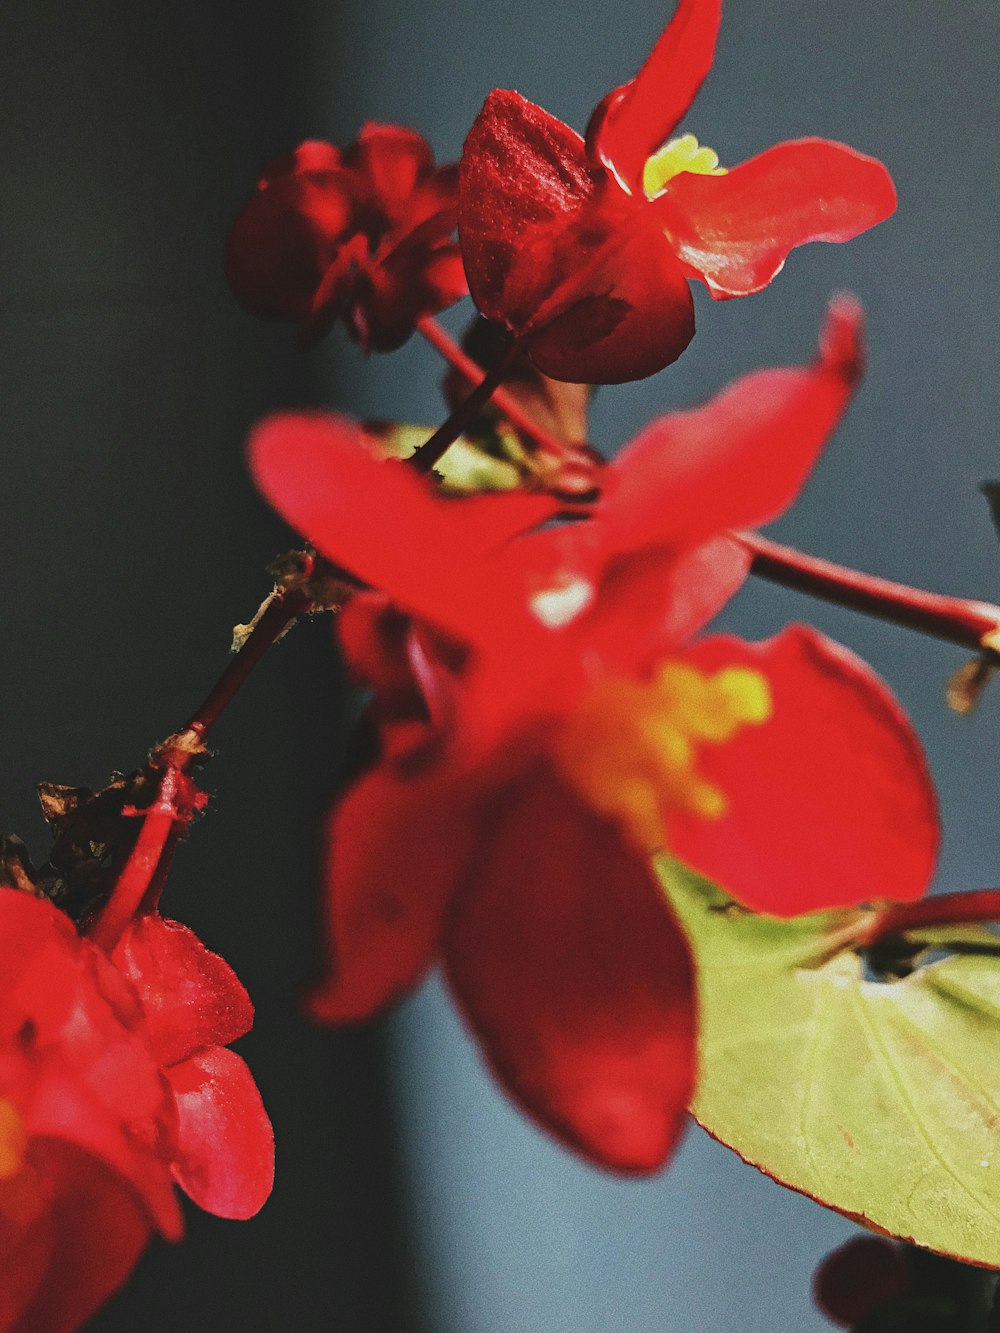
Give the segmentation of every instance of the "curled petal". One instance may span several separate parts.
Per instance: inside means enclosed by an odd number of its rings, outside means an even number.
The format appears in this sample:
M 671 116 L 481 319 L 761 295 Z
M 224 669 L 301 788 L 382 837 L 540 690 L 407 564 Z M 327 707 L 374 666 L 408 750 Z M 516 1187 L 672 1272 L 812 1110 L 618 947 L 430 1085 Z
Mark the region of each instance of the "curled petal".
M 189 928 L 153 912 L 136 918 L 124 933 L 112 957 L 115 964 L 140 992 L 147 1029 L 157 1059 L 163 1065 L 172 1065 L 206 1046 L 227 1045 L 251 1029 L 254 1010 L 246 991 L 225 959 L 207 949 Z
M 433 957 L 447 901 L 475 853 L 478 819 L 468 793 L 442 768 L 407 780 L 379 766 L 350 788 L 330 820 L 326 911 L 331 973 L 310 996 L 310 1010 L 317 1019 L 332 1022 L 367 1017 L 416 982 Z
M 662 195 L 651 205 L 691 275 L 700 278 L 716 297 L 744 296 L 763 289 L 779 273 L 790 250 L 809 241 L 844 242 L 882 221 L 893 213 L 897 199 L 891 177 L 882 163 L 840 143 L 815 138 L 782 143 L 719 176 L 685 172 L 673 178 Z
M 178 1149 L 172 1171 L 177 1182 L 200 1207 L 217 1216 L 243 1220 L 257 1213 L 271 1193 L 274 1170 L 274 1134 L 251 1073 L 239 1055 L 221 1046 L 201 1051 L 166 1072 L 176 1100 L 178 1115 Z
M 502 1084 L 546 1129 L 600 1165 L 627 1172 L 649 1172 L 663 1165 L 678 1140 L 694 1076 L 694 1006 L 691 965 L 686 942 L 643 862 L 629 853 L 615 829 L 588 811 L 546 771 L 494 800 L 489 830 L 478 851 L 474 874 L 450 915 L 445 942 L 446 968 L 454 991 Z
M 849 298 L 840 298 L 831 306 L 821 338 L 819 356 L 810 366 L 760 371 L 739 379 L 703 407 L 666 415 L 649 424 L 608 467 L 599 517 L 606 524 L 612 549 L 635 549 L 650 543 L 681 547 L 696 544 L 728 528 L 759 525 L 776 517 L 793 501 L 849 401 L 863 364 L 860 308 Z
M 923 894 L 933 872 L 939 838 L 936 800 L 919 742 L 903 711 L 883 682 L 853 653 L 805 626 L 794 626 L 761 645 L 720 637 L 699 643 L 684 656 L 704 671 L 739 665 L 762 672 L 769 685 L 774 715 L 762 725 L 747 727 L 728 743 L 706 747 L 698 770 L 725 795 L 727 809 L 718 820 L 675 813 L 667 817 L 668 849 L 754 910 L 784 916 L 883 898 L 910 900 Z
M 663 144 L 688 109 L 711 66 L 721 15 L 721 0 L 680 0 L 674 15 L 636 77 L 604 99 L 593 115 L 587 134 L 588 147 L 594 159 L 609 169 L 627 190 L 641 197 L 643 169 L 647 159 Z
M 389 595 L 398 605 L 465 639 L 488 630 L 500 617 L 513 596 L 487 556 L 510 538 L 553 515 L 559 505 L 553 498 L 519 492 L 474 497 L 459 504 L 437 497 L 423 478 L 398 462 L 377 460 L 358 425 L 343 417 L 289 414 L 270 418 L 256 428 L 249 445 L 250 461 L 256 484 L 273 506 L 334 562 Z

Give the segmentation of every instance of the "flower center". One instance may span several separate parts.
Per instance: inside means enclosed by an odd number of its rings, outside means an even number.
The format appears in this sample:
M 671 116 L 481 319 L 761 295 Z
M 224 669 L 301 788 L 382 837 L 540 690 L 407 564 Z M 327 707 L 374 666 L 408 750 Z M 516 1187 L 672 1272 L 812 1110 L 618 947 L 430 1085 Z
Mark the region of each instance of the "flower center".
M 646 160 L 643 173 L 643 188 L 647 198 L 652 198 L 661 192 L 670 180 L 684 172 L 697 174 L 720 175 L 727 174 L 727 169 L 719 166 L 719 156 L 709 147 L 700 145 L 694 134 L 686 134 L 670 141 Z
M 771 715 L 771 695 L 764 675 L 748 668 L 729 667 L 709 675 L 685 663 L 669 662 L 647 683 L 618 678 L 601 681 L 565 726 L 555 745 L 556 761 L 564 778 L 600 813 L 618 820 L 637 849 L 644 855 L 663 845 L 663 816 L 670 808 L 688 811 L 709 819 L 719 819 L 727 809 L 726 794 L 699 774 L 697 767 L 702 746 L 728 742 L 743 726 L 763 724 Z

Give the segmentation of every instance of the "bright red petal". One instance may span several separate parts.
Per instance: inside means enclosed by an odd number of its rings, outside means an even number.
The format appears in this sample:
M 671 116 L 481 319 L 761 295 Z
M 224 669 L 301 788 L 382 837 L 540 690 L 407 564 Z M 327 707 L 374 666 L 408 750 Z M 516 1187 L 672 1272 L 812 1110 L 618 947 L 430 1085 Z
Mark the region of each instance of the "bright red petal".
M 381 765 L 350 788 L 331 817 L 326 908 L 331 974 L 310 996 L 310 1012 L 320 1020 L 334 1022 L 367 1017 L 415 983 L 433 958 L 448 898 L 476 852 L 477 810 L 468 793 L 438 766 L 421 776 L 401 778 Z
M 817 138 L 782 143 L 719 176 L 685 172 L 673 178 L 653 206 L 679 257 L 716 297 L 744 296 L 765 288 L 781 269 L 790 250 L 809 241 L 844 242 L 891 216 L 897 202 L 891 176 L 880 162 L 839 143 Z
M 785 916 L 880 898 L 915 899 L 925 891 L 933 871 L 939 839 L 936 800 L 918 739 L 893 695 L 865 664 L 846 649 L 807 627 L 797 626 L 760 645 L 720 636 L 697 645 L 684 656 L 704 671 L 739 665 L 759 670 L 769 681 L 773 706 L 771 721 L 744 729 L 729 743 L 706 746 L 698 762 L 698 770 L 726 795 L 729 811 L 716 821 L 677 813 L 667 818 L 669 850 L 755 910 Z
M 83 1152 L 55 1142 L 40 1146 L 40 1168 L 54 1197 L 44 1216 L 31 1227 L 26 1247 L 10 1251 L 5 1243 L 0 1249 L 0 1327 L 9 1333 L 72 1333 L 83 1325 L 101 1304 L 124 1283 L 146 1244 L 150 1231 L 148 1220 L 124 1183 Z M 19 1319 L 5 1321 L 9 1285 L 22 1283 L 25 1269 L 37 1268 L 42 1261 L 47 1269 L 29 1304 L 21 1310 Z M 0 1215 L 0 1236 L 7 1232 Z M 18 1266 L 8 1275 L 8 1264 Z
M 663 144 L 688 109 L 711 66 L 721 15 L 721 0 L 680 0 L 674 15 L 634 80 L 608 95 L 595 112 L 586 138 L 594 159 L 602 163 L 634 194 L 641 196 L 644 162 Z
M 433 169 L 433 157 L 429 144 L 420 134 L 405 127 L 368 122 L 363 126 L 357 139 L 343 154 L 344 163 L 359 170 L 371 195 L 371 202 L 377 206 L 387 219 L 395 220 L 402 214 L 418 184 Z
M 495 90 L 488 98 L 466 138 L 460 169 L 460 238 L 472 296 L 483 315 L 503 322 L 516 333 L 529 322 L 562 277 L 552 253 L 562 233 L 596 192 L 595 176 L 586 158 L 582 139 L 564 123 L 513 91 Z
M 487 630 L 511 596 L 498 572 L 485 557 L 510 538 L 553 515 L 559 503 L 549 497 L 518 492 L 476 497 L 458 503 L 437 498 L 424 479 L 401 463 L 379 461 L 369 449 L 359 425 L 343 417 L 291 414 L 269 418 L 256 429 L 250 441 L 250 461 L 256 484 L 277 510 L 333 561 L 389 595 L 396 604 L 464 638 Z
M 841 297 L 831 308 L 821 338 L 819 357 L 808 367 L 764 370 L 738 380 L 703 407 L 662 416 L 644 429 L 606 469 L 598 517 L 606 526 L 611 550 L 627 550 L 658 543 L 679 548 L 696 544 L 729 528 L 762 524 L 779 515 L 794 499 L 850 400 L 862 363 L 860 311 L 853 302 Z
M 155 1056 L 162 1065 L 172 1065 L 204 1047 L 229 1044 L 251 1028 L 254 1010 L 246 991 L 226 961 L 206 948 L 187 927 L 151 912 L 134 920 L 124 933 L 111 958 L 139 991 L 150 1040 Z
M 228 1048 L 216 1047 L 201 1052 L 166 1071 L 178 1108 L 178 1151 L 172 1171 L 177 1182 L 200 1207 L 219 1217 L 244 1220 L 257 1213 L 271 1193 L 274 1171 L 274 1135 L 252 1075 L 243 1060 Z
M 678 1140 L 694 1076 L 694 1009 L 692 971 L 686 942 L 642 861 L 630 854 L 612 826 L 594 817 L 547 773 L 540 773 L 495 799 L 488 838 L 481 842 L 467 889 L 450 914 L 445 945 L 447 971 L 456 995 L 501 1082 L 543 1126 L 596 1163 L 621 1171 L 648 1172 L 662 1166 Z

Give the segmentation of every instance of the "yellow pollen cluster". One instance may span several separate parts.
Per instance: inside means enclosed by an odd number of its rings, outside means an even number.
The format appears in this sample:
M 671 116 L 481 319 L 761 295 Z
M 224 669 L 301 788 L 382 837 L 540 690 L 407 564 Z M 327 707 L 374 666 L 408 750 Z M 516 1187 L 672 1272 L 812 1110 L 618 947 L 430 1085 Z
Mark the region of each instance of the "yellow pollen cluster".
M 8 1179 L 16 1174 L 22 1166 L 27 1145 L 27 1140 L 22 1119 L 15 1106 L 7 1098 L 0 1098 L 0 1181 Z
M 686 134 L 668 142 L 646 161 L 643 174 L 643 188 L 647 197 L 651 198 L 660 193 L 668 182 L 676 176 L 684 172 L 696 174 L 719 175 L 726 174 L 727 169 L 719 166 L 719 156 L 709 147 L 699 145 L 697 138 L 692 134 Z
M 731 667 L 707 675 L 686 663 L 668 662 L 649 683 L 619 678 L 602 681 L 564 727 L 556 744 L 556 761 L 565 779 L 600 813 L 622 822 L 630 839 L 644 855 L 663 845 L 663 816 L 669 809 L 690 811 L 710 820 L 720 818 L 728 808 L 724 792 L 698 774 L 697 765 L 701 746 L 728 742 L 743 726 L 764 723 L 771 715 L 770 691 L 764 675 L 749 668 Z

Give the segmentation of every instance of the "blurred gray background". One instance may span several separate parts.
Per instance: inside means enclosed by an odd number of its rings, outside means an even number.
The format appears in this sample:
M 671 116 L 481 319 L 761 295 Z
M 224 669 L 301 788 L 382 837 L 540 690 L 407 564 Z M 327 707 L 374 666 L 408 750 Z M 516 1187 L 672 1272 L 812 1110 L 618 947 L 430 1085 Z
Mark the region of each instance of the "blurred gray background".
M 229 296 L 220 271 L 224 235 L 266 159 L 310 136 L 346 143 L 367 118 L 413 124 L 450 160 L 489 89 L 512 86 L 582 130 L 599 96 L 634 72 L 671 10 L 650 0 L 472 3 L 468 0 L 216 0 L 216 4 L 6 0 L 0 61 L 0 387 L 3 772 L 0 776 L 0 828 L 21 833 L 42 860 L 47 841 L 32 789 L 40 779 L 93 785 L 132 765 L 189 713 L 224 664 L 231 623 L 247 619 L 268 587 L 263 565 L 290 540 L 247 483 L 241 449 L 250 423 L 275 407 L 327 403 L 358 413 L 433 423 L 441 416 L 435 357 L 419 342 L 370 363 L 337 332 L 309 357 L 297 354 L 293 329 L 256 323 Z M 298 994 L 316 966 L 314 881 L 320 816 L 337 783 L 343 748 L 342 682 L 326 623 L 303 625 L 263 664 L 217 731 L 212 811 L 182 851 L 163 906 L 231 960 L 258 1004 L 257 1028 L 243 1044 L 275 1123 L 279 1148 L 276 1193 L 258 1220 L 243 1226 L 191 1214 L 183 1246 L 153 1245 L 130 1286 L 93 1323 L 99 1330 L 333 1330 L 348 1333 L 817 1333 L 829 1326 L 810 1307 L 810 1272 L 824 1252 L 854 1230 L 848 1222 L 773 1184 L 694 1130 L 671 1169 L 653 1182 L 621 1182 L 582 1166 L 520 1119 L 490 1082 L 434 979 L 388 1020 L 354 1032 L 317 1032 L 298 1017 Z M 899 215 L 852 245 L 799 250 L 767 293 L 717 307 L 697 292 L 701 333 L 679 363 L 643 385 L 601 391 L 594 414 L 594 441 L 613 450 L 653 414 L 701 400 L 743 370 L 808 358 L 829 294 L 851 288 L 869 310 L 868 381 L 801 501 L 772 534 L 826 556 L 945 592 L 1000 597 L 1000 550 L 977 485 L 1000 471 L 997 431 L 997 60 L 1000 20 L 995 0 L 845 0 L 836 6 L 777 0 L 729 0 L 715 69 L 685 125 L 732 163 L 781 139 L 813 134 L 842 139 L 887 161 L 900 189 Z M 805 616 L 867 657 L 893 684 L 921 730 L 941 792 L 946 832 L 939 885 L 966 889 L 1000 881 L 995 761 L 1000 735 L 1000 696 L 994 692 L 971 721 L 947 714 L 942 686 L 962 656 L 950 648 L 755 584 L 725 613 L 725 627 L 755 638 Z

